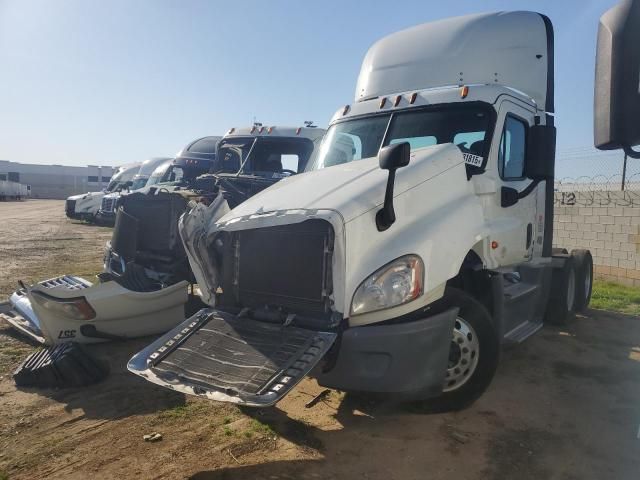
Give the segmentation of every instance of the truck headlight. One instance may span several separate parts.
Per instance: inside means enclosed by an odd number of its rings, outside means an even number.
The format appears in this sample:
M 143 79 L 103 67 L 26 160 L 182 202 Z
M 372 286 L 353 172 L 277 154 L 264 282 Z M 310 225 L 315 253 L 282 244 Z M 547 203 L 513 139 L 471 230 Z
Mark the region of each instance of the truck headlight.
M 87 301 L 85 297 L 79 297 L 67 299 L 59 299 L 42 292 L 33 290 L 31 294 L 34 300 L 43 307 L 66 317 L 78 320 L 90 320 L 96 317 L 96 312 Z
M 422 295 L 424 286 L 424 265 L 422 259 L 416 255 L 406 255 L 395 260 L 378 270 L 369 277 L 359 286 L 354 295 L 351 307 L 351 316 L 390 308 L 410 302 Z

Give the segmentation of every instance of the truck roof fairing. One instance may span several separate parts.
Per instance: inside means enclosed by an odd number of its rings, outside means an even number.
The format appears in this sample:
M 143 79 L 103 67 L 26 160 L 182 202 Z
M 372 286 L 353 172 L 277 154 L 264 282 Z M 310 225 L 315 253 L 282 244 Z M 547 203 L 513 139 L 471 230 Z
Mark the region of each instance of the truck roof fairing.
M 372 45 L 364 58 L 356 86 L 355 102 L 400 92 L 452 85 L 487 84 L 508 86 L 529 95 L 540 108 L 550 113 L 554 111 L 553 27 L 546 16 L 533 12 L 520 11 L 470 15 L 440 20 L 416 26 L 387 36 Z

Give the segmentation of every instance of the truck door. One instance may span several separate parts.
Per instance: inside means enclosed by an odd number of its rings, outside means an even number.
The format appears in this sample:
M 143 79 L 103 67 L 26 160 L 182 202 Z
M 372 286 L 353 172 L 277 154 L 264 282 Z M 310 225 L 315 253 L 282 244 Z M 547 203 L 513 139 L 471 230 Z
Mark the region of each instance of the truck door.
M 538 189 L 531 179 L 526 178 L 523 173 L 526 160 L 528 128 L 534 123 L 534 111 L 518 101 L 501 100 L 498 110 L 498 116 L 490 156 L 491 169 L 497 180 L 496 184 L 497 188 L 489 210 L 489 221 L 492 225 L 491 234 L 492 248 L 500 265 L 504 266 L 517 264 L 531 258 L 540 222 L 536 222 Z

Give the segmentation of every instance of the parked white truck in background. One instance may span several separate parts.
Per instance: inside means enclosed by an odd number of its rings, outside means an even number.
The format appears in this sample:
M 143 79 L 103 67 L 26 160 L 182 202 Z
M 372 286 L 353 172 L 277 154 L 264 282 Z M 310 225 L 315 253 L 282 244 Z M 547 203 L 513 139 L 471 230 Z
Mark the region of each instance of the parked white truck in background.
M 128 188 L 142 163 L 135 163 L 119 167 L 117 171 L 112 177 L 108 185 L 105 190 L 97 192 L 89 192 L 84 194 L 74 195 L 67 198 L 65 205 L 65 212 L 67 217 L 74 219 L 92 222 L 96 220 L 97 214 L 101 206 L 102 199 L 105 194 Z
M 138 172 L 133 176 L 130 186 L 124 189 L 120 189 L 106 194 L 102 197 L 101 204 L 96 216 L 96 220 L 103 224 L 112 224 L 115 220 L 115 212 L 118 199 L 124 194 L 135 191 L 154 184 L 153 182 L 160 181 L 158 177 L 152 175 L 161 167 L 163 167 L 163 175 L 170 167 L 172 158 L 166 157 L 155 157 L 142 162 Z

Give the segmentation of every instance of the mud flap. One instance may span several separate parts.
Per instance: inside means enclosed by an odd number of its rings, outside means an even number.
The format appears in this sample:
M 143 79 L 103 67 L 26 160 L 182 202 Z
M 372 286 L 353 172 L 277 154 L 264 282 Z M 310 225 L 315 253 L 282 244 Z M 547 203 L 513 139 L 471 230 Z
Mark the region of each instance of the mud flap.
M 337 333 L 311 330 L 291 325 L 287 326 L 253 320 L 212 309 L 204 309 L 135 355 L 128 363 L 128 370 L 152 382 L 184 393 L 201 396 L 214 400 L 259 407 L 266 407 L 274 404 L 286 395 L 323 357 L 337 338 Z

